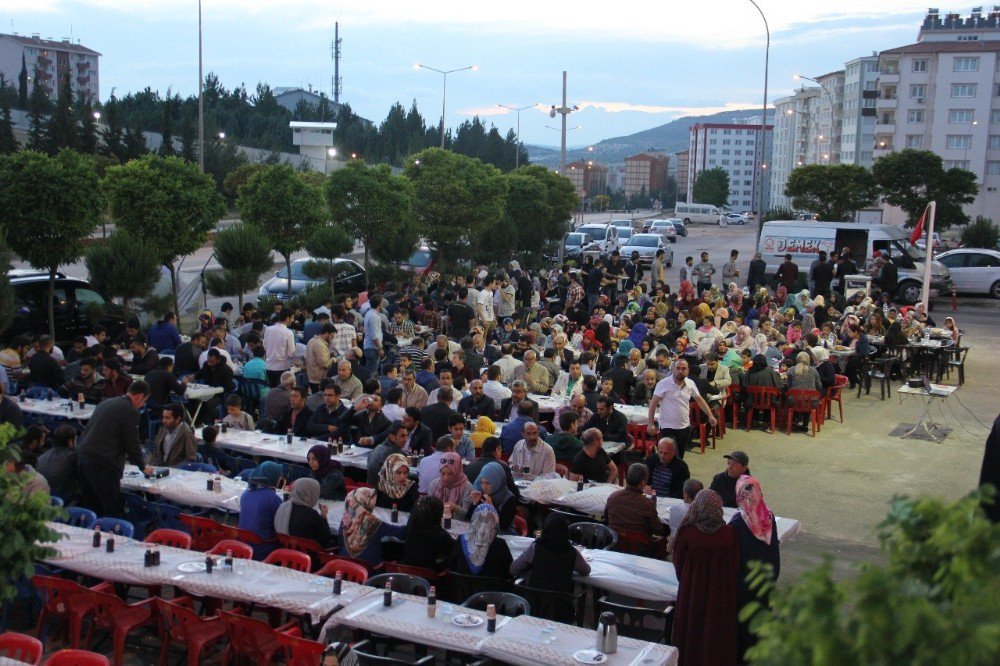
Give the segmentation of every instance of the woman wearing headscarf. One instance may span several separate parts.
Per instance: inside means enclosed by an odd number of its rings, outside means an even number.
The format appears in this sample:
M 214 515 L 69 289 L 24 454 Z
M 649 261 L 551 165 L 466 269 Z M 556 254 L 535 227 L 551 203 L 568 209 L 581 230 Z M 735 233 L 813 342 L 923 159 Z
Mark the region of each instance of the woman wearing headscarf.
M 422 567 L 437 571 L 442 570 L 455 545 L 454 540 L 442 526 L 444 504 L 435 496 L 429 495 L 419 498 L 410 514 L 407 526 L 402 564 L 409 566 Z
M 611 327 L 608 319 L 609 315 L 605 315 L 605 317 L 597 326 L 595 330 L 595 335 L 596 339 L 601 345 L 604 350 L 611 351 Z
M 787 386 L 788 390 L 797 389 L 818 391 L 822 396 L 823 388 L 818 371 L 812 366 L 810 354 L 805 351 L 800 351 L 795 357 L 796 363 L 787 376 Z M 807 428 L 810 416 L 807 412 L 800 415 L 802 422 L 801 427 Z M 819 406 L 819 400 L 815 398 L 812 402 L 814 407 Z
M 510 531 L 516 512 L 517 500 L 507 486 L 504 470 L 499 462 L 490 462 L 483 467 L 473 484 L 473 490 L 471 494 L 472 503 L 470 509 L 473 513 L 484 504 L 492 505 L 498 514 L 500 530 Z
M 391 508 L 395 504 L 400 511 L 410 511 L 418 498 L 418 485 L 408 477 L 410 469 L 405 456 L 398 453 L 393 453 L 385 460 L 379 473 L 376 505 L 385 508 Z
M 953 317 L 948 316 L 944 318 L 943 327 L 948 333 L 953 343 L 957 346 L 960 342 L 961 334 Z
M 773 582 L 777 580 L 780 572 L 780 558 L 779 543 L 774 515 L 765 504 L 759 482 L 751 475 L 742 475 L 736 483 L 736 494 L 739 511 L 731 520 L 730 525 L 735 531 L 739 547 L 739 558 L 740 568 L 738 576 L 737 603 L 739 609 L 753 601 L 758 601 L 766 607 L 769 602 L 769 598 L 757 599 L 757 591 L 751 590 L 746 580 L 750 570 L 750 563 L 757 561 L 773 566 Z M 740 622 L 738 635 L 739 655 L 744 655 L 746 650 L 756 642 L 756 636 L 750 631 L 749 622 Z
M 239 528 L 253 532 L 265 542 L 274 542 L 276 538 L 274 523 L 275 514 L 282 502 L 275 490 L 282 482 L 283 467 L 277 463 L 268 461 L 253 469 L 249 476 L 249 485 L 240 498 Z
M 672 344 L 669 338 L 671 332 L 667 325 L 667 320 L 662 317 L 655 319 L 654 327 L 649 333 L 653 340 L 655 345 L 662 344 Z
M 347 494 L 340 530 L 341 544 L 345 554 L 352 558 L 361 560 L 375 566 L 379 565 L 383 560 L 381 550 L 381 541 L 383 537 L 392 537 L 403 539 L 406 533 L 406 526 L 385 523 L 374 515 L 376 504 L 376 493 L 374 489 L 365 487 L 356 489 Z
M 641 321 L 634 325 L 629 334 L 628 339 L 635 348 L 641 348 L 643 342 L 649 334 L 649 328 L 647 324 Z M 666 328 L 666 323 L 664 320 L 664 328 Z
M 832 387 L 836 382 L 836 368 L 833 363 L 829 360 L 829 351 L 824 347 L 817 345 L 812 348 L 812 353 L 816 363 L 815 367 L 820 379 L 823 395 L 825 395 L 828 388 Z
M 788 289 L 783 285 L 779 285 L 775 291 L 774 301 L 781 307 L 784 307 L 788 298 Z
M 714 490 L 702 489 L 695 497 L 675 534 L 670 537 L 674 565 L 679 585 L 675 606 L 672 639 L 679 652 L 679 666 L 705 665 L 710 666 L 732 665 L 738 663 L 738 574 L 740 566 L 739 544 L 734 527 L 724 523 L 722 498 Z
M 530 567 L 531 571 L 527 581 L 528 586 L 558 593 L 572 593 L 574 588 L 573 574 L 590 575 L 591 567 L 569 539 L 568 523 L 565 517 L 550 513 L 546 520 L 540 537 L 530 544 L 510 567 L 510 574 L 516 577 Z M 574 609 L 571 604 L 551 603 L 548 619 L 570 623 L 574 622 Z
M 751 328 L 747 325 L 742 325 L 737 328 L 732 344 L 732 348 L 738 353 L 740 353 L 746 349 L 751 348 L 754 342 Z
M 307 454 L 307 460 L 310 470 L 310 476 L 320 484 L 320 498 L 328 500 L 343 500 L 346 494 L 343 472 L 340 463 L 332 459 L 329 447 L 323 443 L 310 448 Z
M 315 510 L 320 498 L 320 484 L 314 479 L 306 477 L 297 480 L 292 487 L 290 500 L 283 502 L 276 511 L 274 519 L 274 529 L 279 534 L 310 539 L 320 544 L 324 549 L 333 545 L 333 539 L 327 519 L 328 505 L 320 505 L 319 511 Z
M 499 519 L 497 511 L 489 504 L 484 503 L 479 505 L 473 512 L 468 531 L 460 536 L 455 545 L 450 556 L 448 569 L 463 574 L 508 580 L 510 567 L 513 559 L 506 541 L 498 537 Z
M 472 485 L 463 470 L 462 458 L 456 452 L 448 452 L 441 455 L 439 476 L 431 482 L 428 491 L 428 495 L 438 498 L 447 510 L 460 517 L 468 516 L 472 500 Z

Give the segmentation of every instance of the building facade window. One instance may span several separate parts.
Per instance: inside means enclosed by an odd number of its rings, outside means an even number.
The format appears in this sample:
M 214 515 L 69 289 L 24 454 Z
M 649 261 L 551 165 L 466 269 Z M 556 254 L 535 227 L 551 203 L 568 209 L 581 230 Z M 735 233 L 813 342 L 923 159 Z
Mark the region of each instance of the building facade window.
M 971 147 L 971 135 L 948 135 L 946 138 L 946 148 L 951 149 L 967 149 Z
M 918 59 L 913 61 L 912 66 L 912 72 L 927 72 L 927 59 Z
M 951 85 L 951 96 L 954 98 L 971 98 L 976 96 L 976 84 L 968 83 L 956 83 Z
M 953 71 L 960 72 L 971 72 L 978 71 L 979 67 L 979 57 L 955 57 L 953 65 Z
M 974 114 L 974 110 L 970 109 L 949 109 L 948 122 L 951 124 L 970 124 L 973 120 Z
M 995 160 L 991 160 L 986 162 L 986 173 L 989 175 L 1000 175 L 1000 161 Z
M 969 160 L 944 160 L 943 165 L 946 170 L 954 168 L 964 169 L 968 169 L 969 165 Z
M 922 84 L 915 84 L 910 86 L 910 97 L 915 98 L 922 99 L 926 97 L 926 85 Z
M 991 124 L 1000 124 L 1000 109 L 995 109 L 991 111 L 990 120 Z
M 1000 149 L 1000 135 L 991 135 L 989 138 L 989 149 Z
M 924 111 L 917 109 L 912 109 L 908 111 L 907 120 L 908 123 L 915 124 L 924 123 Z
M 922 148 L 922 143 L 923 135 L 906 135 L 905 148 L 913 148 L 918 149 Z

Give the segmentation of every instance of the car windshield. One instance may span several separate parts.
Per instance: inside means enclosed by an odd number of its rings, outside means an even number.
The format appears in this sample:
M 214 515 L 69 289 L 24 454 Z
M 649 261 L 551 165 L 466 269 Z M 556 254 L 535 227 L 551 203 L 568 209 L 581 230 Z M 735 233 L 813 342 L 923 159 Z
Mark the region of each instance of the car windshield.
M 312 279 L 305 273 L 305 267 L 309 262 L 311 260 L 298 260 L 291 263 L 292 275 L 292 280 L 307 280 Z M 288 278 L 288 273 L 286 268 L 283 268 L 275 274 L 275 277 L 286 279 Z
M 890 247 L 891 256 L 895 259 L 897 259 L 905 254 L 915 261 L 924 261 L 926 257 L 926 253 L 916 246 L 904 241 L 898 240 L 892 240 Z
M 619 239 L 624 240 L 629 239 L 632 235 L 632 229 L 619 229 Z
M 670 222 L 666 220 L 653 220 L 651 227 L 654 228 L 661 228 L 671 226 Z
M 571 246 L 578 246 L 583 244 L 584 234 L 578 233 L 571 233 L 567 234 L 566 241 L 566 245 Z
M 658 245 L 658 240 L 656 237 L 640 235 L 632 238 L 628 244 L 629 246 L 648 247 L 654 247 Z
M 599 241 L 605 240 L 607 232 L 606 227 L 600 226 L 596 226 L 594 227 L 585 227 L 581 228 L 581 231 L 590 235 L 594 240 Z
M 416 267 L 425 267 L 429 265 L 431 261 L 431 253 L 425 249 L 418 249 L 406 262 L 408 265 Z

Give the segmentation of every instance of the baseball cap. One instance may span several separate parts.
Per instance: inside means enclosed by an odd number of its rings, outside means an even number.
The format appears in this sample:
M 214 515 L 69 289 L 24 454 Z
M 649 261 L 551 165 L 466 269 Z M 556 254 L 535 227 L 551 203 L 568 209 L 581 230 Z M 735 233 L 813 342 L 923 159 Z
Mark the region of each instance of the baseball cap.
M 737 450 L 725 455 L 724 454 L 724 458 L 733 460 L 744 466 L 749 466 L 749 458 L 747 454 L 742 451 Z

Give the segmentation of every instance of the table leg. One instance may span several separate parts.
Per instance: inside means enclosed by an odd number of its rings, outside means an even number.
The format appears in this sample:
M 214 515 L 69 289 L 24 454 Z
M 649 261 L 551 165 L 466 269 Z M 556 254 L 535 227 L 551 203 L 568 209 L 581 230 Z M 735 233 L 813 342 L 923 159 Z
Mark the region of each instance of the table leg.
M 933 431 L 939 427 L 935 424 L 927 422 L 930 406 L 935 396 L 926 395 L 923 409 L 920 416 L 914 426 L 906 432 L 900 435 L 901 438 L 924 437 L 928 437 L 933 441 L 937 442 L 943 439 L 944 435 L 938 437 Z

